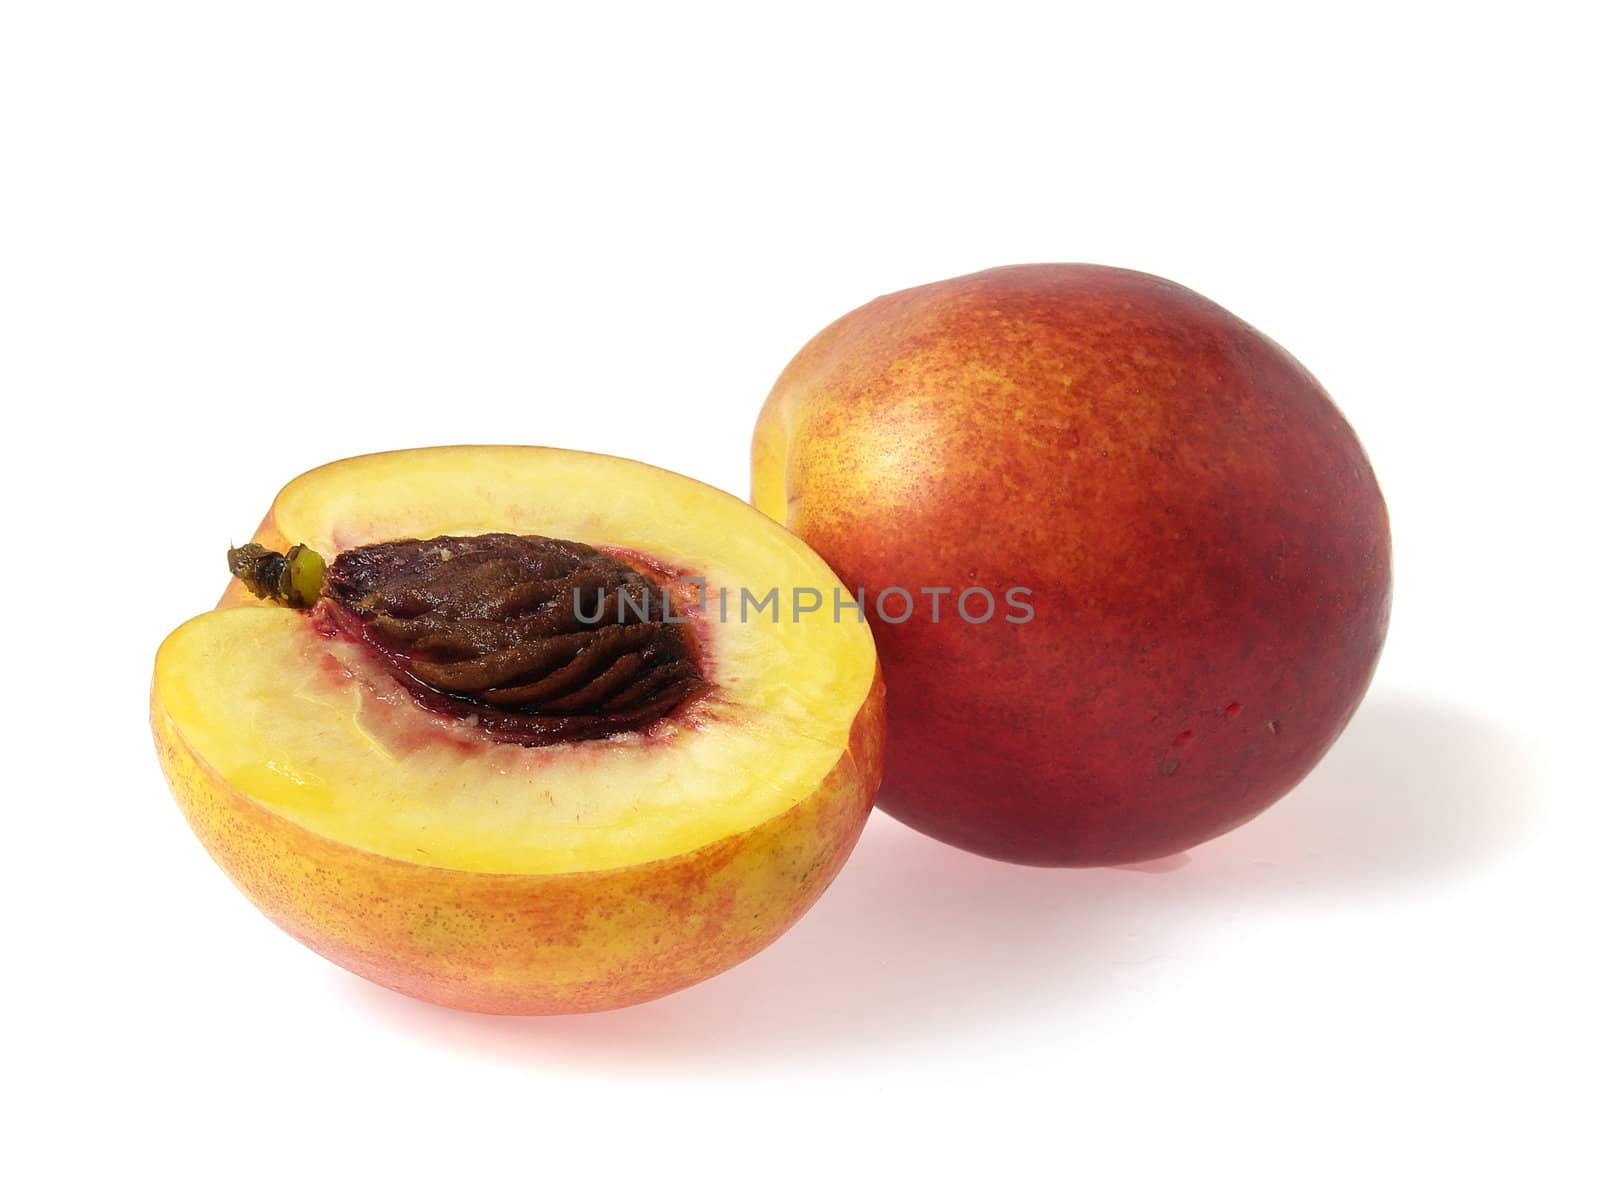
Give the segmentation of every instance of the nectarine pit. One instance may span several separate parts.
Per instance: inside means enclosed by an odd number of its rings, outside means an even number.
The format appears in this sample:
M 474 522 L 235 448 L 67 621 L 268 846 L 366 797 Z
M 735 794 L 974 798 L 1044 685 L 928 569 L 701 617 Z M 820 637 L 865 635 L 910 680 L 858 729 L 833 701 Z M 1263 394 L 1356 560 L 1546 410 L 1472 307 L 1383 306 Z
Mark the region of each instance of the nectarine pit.
M 494 533 L 391 541 L 345 550 L 328 567 L 320 607 L 338 631 L 369 646 L 421 706 L 469 722 L 492 740 L 533 746 L 592 739 L 646 728 L 706 689 L 693 648 L 667 593 L 621 559 L 582 543 L 530 535 Z

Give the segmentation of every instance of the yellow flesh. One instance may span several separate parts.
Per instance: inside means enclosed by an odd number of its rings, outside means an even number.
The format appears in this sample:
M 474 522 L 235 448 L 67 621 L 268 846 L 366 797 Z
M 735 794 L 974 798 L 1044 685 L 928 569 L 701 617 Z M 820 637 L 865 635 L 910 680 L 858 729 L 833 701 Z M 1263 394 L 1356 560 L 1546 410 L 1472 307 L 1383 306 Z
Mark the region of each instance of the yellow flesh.
M 206 613 L 175 630 L 157 654 L 156 696 L 193 752 L 237 790 L 315 833 L 385 856 L 428 865 L 486 872 L 546 873 L 617 868 L 680 854 L 764 822 L 810 794 L 838 761 L 873 678 L 875 658 L 869 631 L 850 610 L 834 621 L 834 574 L 804 544 L 733 497 L 686 478 L 628 461 L 572 452 L 518 447 L 459 447 L 370 456 L 336 463 L 299 477 L 279 494 L 271 519 L 286 545 L 302 541 L 329 558 L 349 547 L 396 538 L 491 532 L 534 533 L 638 551 L 729 590 L 729 620 L 702 623 L 716 695 L 688 723 L 674 718 L 648 733 L 534 749 L 489 743 L 454 722 L 425 712 L 358 647 L 318 635 L 303 614 L 274 607 L 243 607 Z M 783 609 L 774 623 L 771 608 L 739 622 L 740 587 L 759 595 L 778 587 Z M 824 597 L 821 611 L 796 618 L 790 601 L 795 588 L 815 588 Z

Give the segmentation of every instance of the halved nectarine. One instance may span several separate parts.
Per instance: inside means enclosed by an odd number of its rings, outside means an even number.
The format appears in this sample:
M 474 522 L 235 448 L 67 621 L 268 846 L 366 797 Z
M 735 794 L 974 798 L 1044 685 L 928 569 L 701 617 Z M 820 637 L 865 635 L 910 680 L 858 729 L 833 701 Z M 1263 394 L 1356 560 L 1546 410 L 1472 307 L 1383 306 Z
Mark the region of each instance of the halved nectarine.
M 303 544 L 329 565 L 303 610 L 255 599 L 237 578 L 218 607 L 171 633 L 156 656 L 151 718 L 164 769 L 187 819 L 211 855 L 268 917 L 324 956 L 380 984 L 444 1005 L 497 1013 L 585 1012 L 643 1001 L 712 976 L 769 944 L 807 909 L 846 860 L 871 807 L 882 769 L 883 690 L 869 627 L 831 605 L 790 604 L 791 595 L 834 594 L 837 578 L 805 544 L 734 497 L 683 477 L 618 458 L 530 447 L 449 447 L 374 455 L 322 466 L 286 486 L 257 532 L 261 560 Z M 743 595 L 765 599 L 774 588 L 783 602 L 749 611 Z M 233 559 L 241 578 L 262 566 Z

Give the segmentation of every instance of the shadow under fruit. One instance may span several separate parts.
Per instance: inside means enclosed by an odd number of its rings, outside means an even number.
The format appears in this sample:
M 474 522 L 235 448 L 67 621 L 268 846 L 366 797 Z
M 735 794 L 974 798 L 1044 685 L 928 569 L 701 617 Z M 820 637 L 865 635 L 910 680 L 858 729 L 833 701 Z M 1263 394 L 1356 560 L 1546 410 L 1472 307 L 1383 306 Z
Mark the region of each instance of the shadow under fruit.
M 1357 437 L 1313 376 L 1280 347 L 1212 302 L 1168 280 L 1089 264 L 1002 268 L 881 297 L 833 323 L 803 348 L 778 380 L 760 416 L 753 443 L 753 502 L 815 547 L 851 589 L 864 588 L 888 687 L 889 734 L 881 808 L 917 829 L 980 854 L 1032 865 L 1093 866 L 1135 862 L 1177 853 L 1241 824 L 1281 797 L 1321 758 L 1353 714 L 1371 679 L 1387 628 L 1391 585 L 1389 525 L 1382 495 Z M 1032 619 L 967 621 L 954 608 L 964 589 L 1000 595 L 1027 588 Z M 883 619 L 875 601 L 897 587 L 916 600 L 909 619 Z M 925 589 L 945 589 L 940 620 Z

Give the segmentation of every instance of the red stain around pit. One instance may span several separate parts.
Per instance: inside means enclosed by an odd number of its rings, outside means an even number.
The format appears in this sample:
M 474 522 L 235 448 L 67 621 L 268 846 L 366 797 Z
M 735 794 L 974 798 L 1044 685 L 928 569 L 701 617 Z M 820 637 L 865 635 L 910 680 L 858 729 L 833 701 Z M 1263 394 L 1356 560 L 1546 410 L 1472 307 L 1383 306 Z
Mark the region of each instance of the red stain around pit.
M 433 710 L 396 681 L 381 652 L 369 643 L 356 623 L 342 620 L 336 605 L 324 600 L 306 612 L 305 630 L 317 640 L 307 655 L 322 686 L 339 690 L 360 689 L 366 694 L 360 717 L 362 728 L 396 757 L 406 757 L 432 747 L 446 747 L 465 756 L 487 756 L 499 760 L 508 771 L 526 768 L 529 762 L 551 754 L 597 756 L 618 744 L 645 745 L 670 739 L 682 728 L 697 729 L 716 724 L 723 709 L 715 679 L 710 688 L 644 728 L 605 739 L 541 746 L 524 746 L 482 735 L 473 722 Z M 704 649 L 713 639 L 711 623 L 702 613 L 689 628 L 695 633 L 703 665 L 715 661 Z M 659 585 L 673 586 L 675 577 L 648 572 Z

